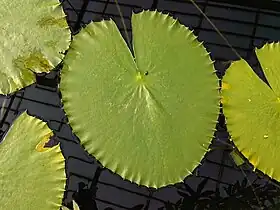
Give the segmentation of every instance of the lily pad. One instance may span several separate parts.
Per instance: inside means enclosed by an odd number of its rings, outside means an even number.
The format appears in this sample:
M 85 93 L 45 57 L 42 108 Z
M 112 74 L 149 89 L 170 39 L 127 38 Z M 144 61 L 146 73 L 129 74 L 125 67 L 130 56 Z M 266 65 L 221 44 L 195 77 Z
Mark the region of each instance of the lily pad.
M 253 166 L 276 180 L 280 181 L 280 166 L 278 163 L 280 159 L 279 151 L 280 145 L 280 125 L 278 122 L 280 119 L 280 91 L 279 86 L 280 78 L 279 74 L 280 70 L 280 46 L 278 42 L 264 45 L 261 49 L 256 49 L 256 54 L 266 77 L 270 85 L 269 86 L 257 76 L 245 60 L 240 60 L 232 63 L 223 79 L 222 95 L 223 95 L 224 112 L 227 119 L 227 126 L 234 143 L 239 150 L 250 162 Z
M 153 11 L 145 11 L 132 15 L 133 55 L 129 49 L 113 20 L 91 23 L 75 36 L 70 49 L 65 59 L 61 77 L 61 89 L 64 106 L 73 130 L 80 139 L 86 150 L 108 168 L 122 177 L 138 184 L 156 188 L 180 182 L 199 165 L 211 142 L 219 111 L 219 105 L 218 82 L 212 62 L 206 50 L 189 29 L 168 15 Z
M 0 145 L 0 183 L 1 187 L 0 190 L 1 198 L 0 196 L 1 210 L 22 209 L 27 210 L 36 210 L 40 209 L 49 210 L 59 210 L 61 205 L 66 181 L 64 157 L 61 152 L 59 145 L 49 148 L 44 147 L 46 142 L 48 141 L 53 134 L 46 124 L 40 120 L 30 116 L 25 112 L 17 118 L 4 138 Z
M 65 15 L 58 0 L 2 0 L 0 6 L 0 79 L 0 93 L 5 95 L 10 94 L 35 82 L 36 78 L 34 73 L 38 73 L 49 72 L 60 63 L 64 56 L 63 52 L 69 48 L 71 37 L 69 28 L 66 21 Z

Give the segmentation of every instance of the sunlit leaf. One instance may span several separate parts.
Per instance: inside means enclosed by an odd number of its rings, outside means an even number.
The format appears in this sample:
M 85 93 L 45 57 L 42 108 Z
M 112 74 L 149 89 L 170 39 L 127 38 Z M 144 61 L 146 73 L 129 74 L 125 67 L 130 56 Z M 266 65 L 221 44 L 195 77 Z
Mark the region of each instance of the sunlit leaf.
M 65 64 L 62 71 L 61 90 L 65 109 L 72 127 L 87 151 L 98 159 L 103 165 L 124 178 L 142 185 L 156 188 L 181 181 L 197 167 L 207 150 L 212 138 L 219 110 L 218 81 L 214 72 L 213 63 L 210 59 L 207 52 L 190 30 L 171 17 L 158 12 L 147 11 L 132 15 L 133 55 L 128 48 L 117 27 L 113 21 L 92 22 L 78 34 L 74 38 L 71 48 L 65 59 Z
M 61 205 L 66 181 L 65 172 L 65 165 L 63 156 L 60 149 L 59 145 L 49 148 L 44 147 L 45 144 L 53 134 L 46 124 L 38 119 L 30 116 L 24 111 L 15 121 L 3 140 L 0 145 L 0 198 L 1 210 L 10 210 L 14 209 L 31 210 L 59 210 Z
M 252 163 L 254 167 L 273 178 L 280 181 L 280 157 L 279 153 L 280 145 L 280 99 L 279 101 L 280 91 L 279 87 L 280 81 L 280 47 L 279 43 L 266 44 L 262 49 L 257 49 L 256 53 L 265 75 L 271 87 L 271 88 L 256 75 L 250 67 L 244 60 L 236 61 L 229 67 L 223 80 L 223 92 L 224 112 L 227 119 L 227 126 L 233 141 L 241 153 Z
M 48 72 L 60 63 L 64 56 L 62 53 L 69 47 L 70 41 L 70 32 L 65 17 L 65 15 L 59 2 L 59 0 L 2 0 L 0 6 L 0 79 L 0 94 L 10 94 L 17 90 L 27 86 L 35 82 L 35 75 L 33 72 L 37 73 Z

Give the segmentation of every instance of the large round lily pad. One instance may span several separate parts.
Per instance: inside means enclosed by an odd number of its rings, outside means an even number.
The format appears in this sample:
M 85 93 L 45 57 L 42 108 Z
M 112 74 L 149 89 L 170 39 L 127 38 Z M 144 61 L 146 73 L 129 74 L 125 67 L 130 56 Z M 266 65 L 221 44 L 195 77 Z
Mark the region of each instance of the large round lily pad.
M 70 31 L 65 18 L 65 15 L 59 2 L 59 0 L 2 0 L 0 4 L 0 79 L 0 94 L 4 94 L 6 95 L 14 92 L 35 82 L 36 80 L 34 73 L 48 72 L 60 63 L 64 56 L 63 52 L 68 49 L 71 38 Z
M 23 210 L 59 210 L 62 202 L 66 180 L 65 171 L 65 162 L 62 154 L 59 145 L 49 148 L 44 148 L 45 144 L 53 134 L 46 124 L 38 119 L 30 116 L 24 111 L 15 121 L 3 140 L 0 145 L 0 198 L 1 210 L 10 210 L 14 209 Z
M 206 50 L 196 39 L 192 32 L 170 16 L 157 12 L 145 11 L 140 13 L 132 15 L 133 56 L 113 20 L 91 23 L 76 36 L 65 59 L 65 64 L 62 70 L 61 90 L 65 109 L 72 127 L 87 151 L 95 157 L 105 166 L 122 177 L 138 184 L 156 188 L 182 181 L 184 177 L 192 173 L 193 169 L 197 167 L 207 150 L 212 138 L 219 110 L 218 81 L 211 61 Z
M 257 76 L 245 60 L 236 61 L 229 67 L 223 80 L 223 94 L 224 112 L 227 119 L 227 126 L 233 141 L 242 154 L 252 163 L 254 167 L 273 178 L 280 181 L 280 164 L 279 166 L 280 156 L 279 152 L 280 146 L 280 85 L 280 46 L 278 42 L 264 45 L 261 49 L 257 49 L 256 53 L 265 75 L 270 85 L 270 87 L 262 80 Z

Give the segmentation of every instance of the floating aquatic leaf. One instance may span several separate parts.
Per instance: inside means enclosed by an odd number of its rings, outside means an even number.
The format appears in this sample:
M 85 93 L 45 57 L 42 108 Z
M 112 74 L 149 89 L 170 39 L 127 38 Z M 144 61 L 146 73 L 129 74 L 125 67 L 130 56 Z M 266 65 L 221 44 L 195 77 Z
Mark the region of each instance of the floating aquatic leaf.
M 59 145 L 49 148 L 44 148 L 45 144 L 53 134 L 47 126 L 47 124 L 35 118 L 30 116 L 25 112 L 17 118 L 3 140 L 0 145 L 0 196 L 1 210 L 10 210 L 14 209 L 31 210 L 37 210 L 41 209 L 48 210 L 59 210 L 62 200 L 66 180 L 65 173 L 65 165 L 63 156 L 60 149 Z
M 279 153 L 280 143 L 280 125 L 278 121 L 280 120 L 280 85 L 280 58 L 280 46 L 278 42 L 264 45 L 261 49 L 257 49 L 256 53 L 265 75 L 271 87 L 271 88 L 256 75 L 245 60 L 233 62 L 227 71 L 223 81 L 223 94 L 224 112 L 227 119 L 227 126 L 233 141 L 239 150 L 255 167 L 278 181 L 280 180 L 280 166 L 278 163 L 280 159 Z
M 70 32 L 65 17 L 65 15 L 58 0 L 2 0 L 0 6 L 0 79 L 0 94 L 10 94 L 17 90 L 27 86 L 35 82 L 35 76 L 33 72 L 37 73 L 48 72 L 58 65 L 64 56 L 63 52 L 69 47 L 70 41 Z
M 73 210 L 80 210 L 80 209 L 76 202 L 73 200 Z M 62 209 L 63 210 L 69 210 L 67 207 L 63 206 Z
M 196 39 L 192 32 L 176 20 L 167 15 L 157 12 L 146 11 L 132 15 L 133 49 L 133 56 L 113 20 L 91 23 L 76 36 L 65 59 L 65 64 L 62 71 L 61 90 L 65 109 L 72 127 L 87 151 L 98 159 L 103 165 L 124 178 L 142 185 L 156 188 L 181 181 L 197 167 L 207 150 L 212 138 L 219 110 L 218 81 L 214 72 L 213 63 L 204 47 Z

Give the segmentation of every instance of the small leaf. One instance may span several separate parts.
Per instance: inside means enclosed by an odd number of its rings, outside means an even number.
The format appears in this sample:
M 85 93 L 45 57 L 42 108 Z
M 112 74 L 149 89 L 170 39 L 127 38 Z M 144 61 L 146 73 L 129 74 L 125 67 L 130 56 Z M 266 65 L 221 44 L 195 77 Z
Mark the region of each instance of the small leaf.
M 77 203 L 73 200 L 73 206 L 74 210 L 80 210 L 80 209 Z
M 80 209 L 77 203 L 73 200 L 73 210 L 80 210 Z M 70 210 L 70 209 L 64 206 L 62 206 L 62 210 Z
M 233 160 L 236 165 L 236 166 L 240 166 L 244 164 L 245 162 L 241 156 L 234 150 L 230 152 L 230 156 L 231 156 Z

